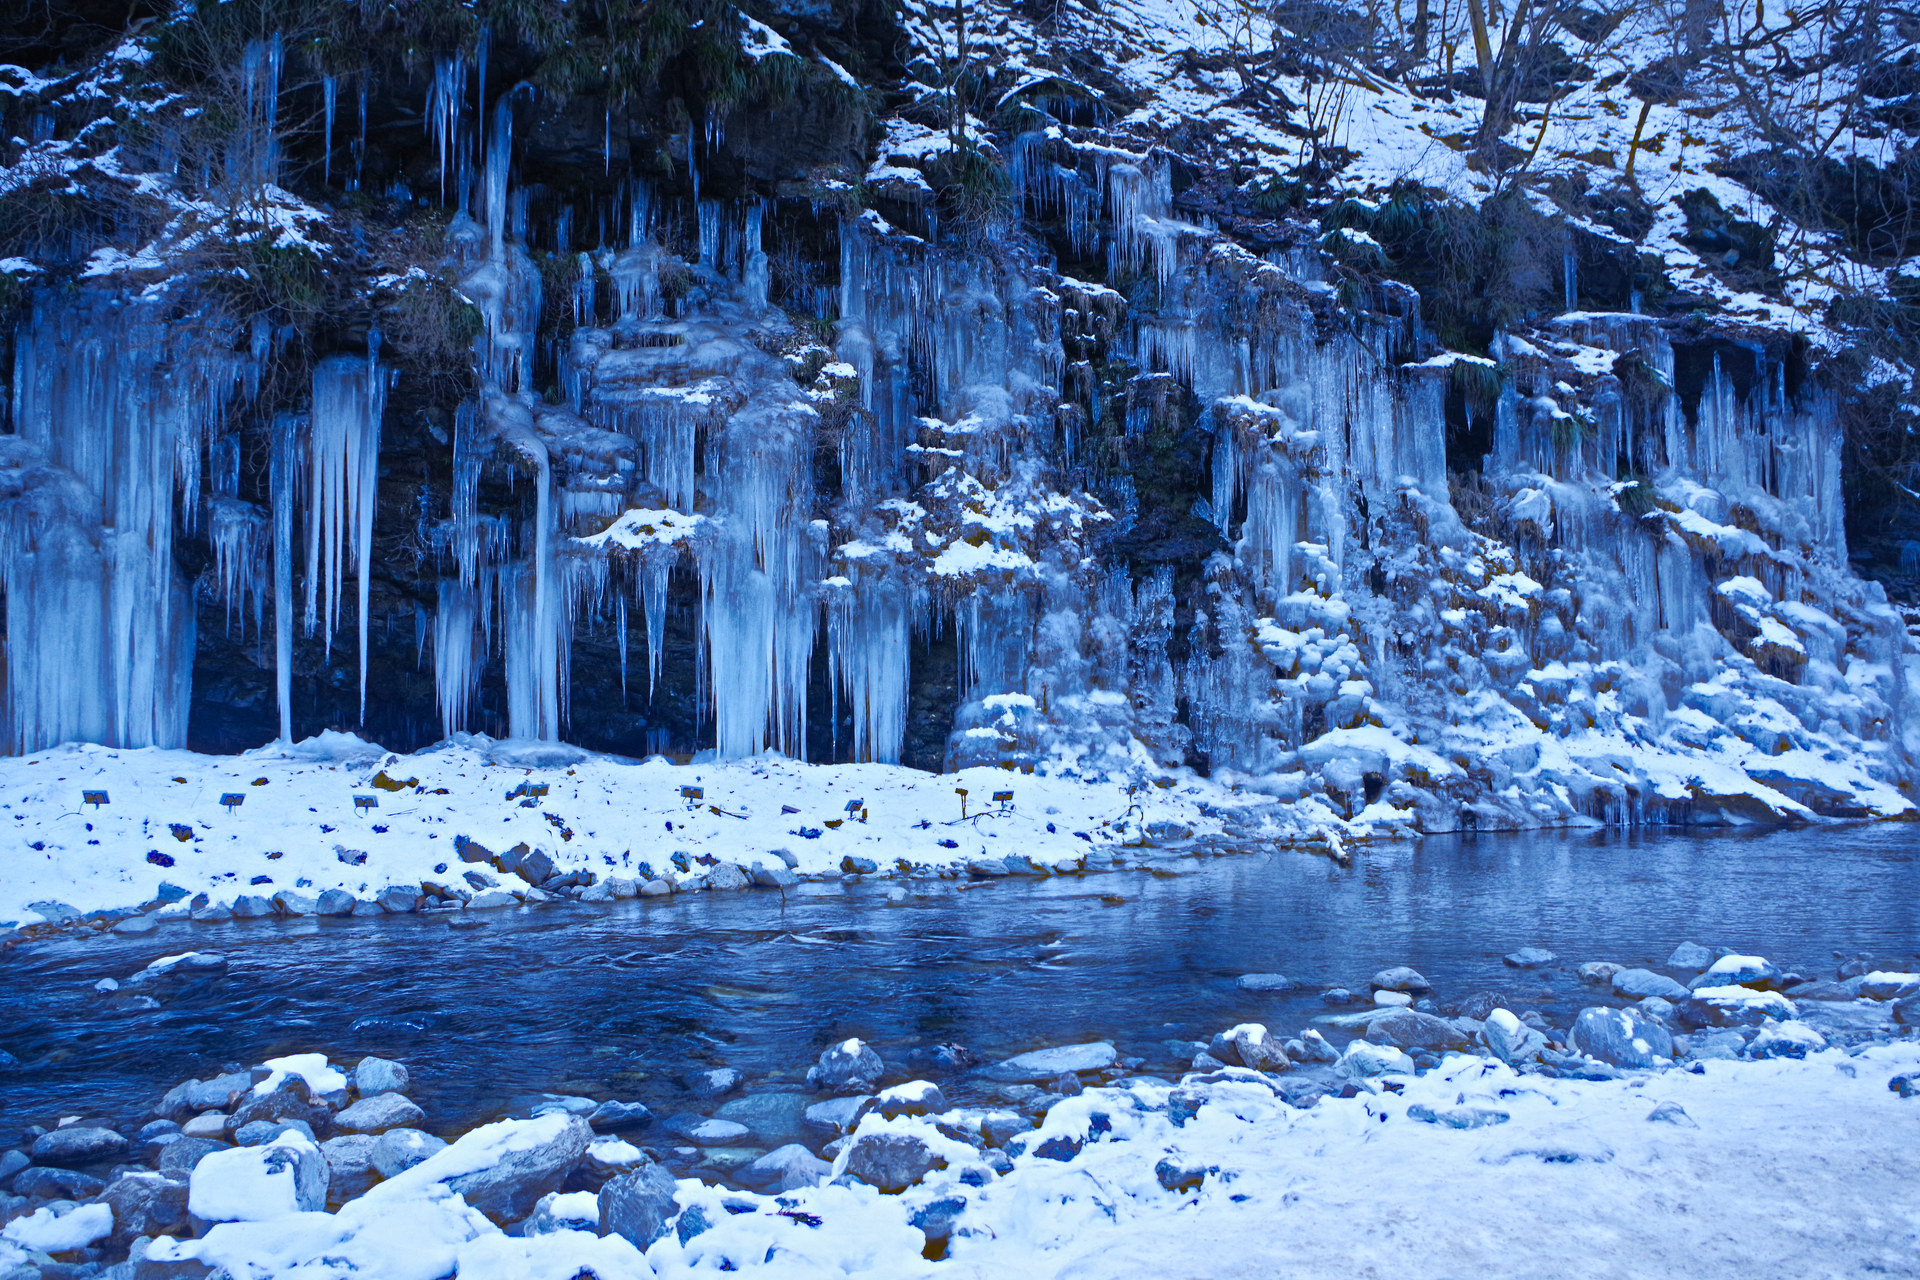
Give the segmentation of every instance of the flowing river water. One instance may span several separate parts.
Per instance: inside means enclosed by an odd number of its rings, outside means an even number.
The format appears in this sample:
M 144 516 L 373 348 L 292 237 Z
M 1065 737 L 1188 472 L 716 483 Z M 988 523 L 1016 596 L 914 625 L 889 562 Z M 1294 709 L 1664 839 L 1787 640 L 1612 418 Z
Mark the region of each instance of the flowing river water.
M 1430 978 L 1441 1003 L 1490 988 L 1562 1025 L 1599 994 L 1571 971 L 1589 958 L 1656 967 L 1684 939 L 1769 957 L 1808 976 L 1831 977 L 1837 956 L 1911 956 L 1920 949 L 1920 826 L 1884 824 L 1741 834 L 1533 834 L 1443 838 L 1365 849 L 1350 870 L 1300 852 L 1169 861 L 1165 871 L 1032 880 L 875 882 L 488 913 L 485 928 L 456 930 L 434 915 L 168 926 L 145 937 L 90 936 L 31 942 L 0 957 L 0 1044 L 19 1064 L 0 1072 L 0 1125 L 48 1124 L 63 1113 L 133 1121 L 176 1081 L 282 1053 L 319 1050 L 348 1063 L 369 1052 L 406 1061 L 432 1127 L 449 1134 L 526 1105 L 544 1091 L 641 1100 L 663 1114 L 699 1109 L 676 1081 L 688 1069 L 726 1064 L 744 1072 L 749 1091 L 797 1090 L 823 1046 L 859 1035 L 895 1064 L 917 1049 L 959 1043 L 990 1059 L 1046 1045 L 1107 1038 L 1151 1072 L 1179 1069 L 1167 1041 L 1199 1039 L 1244 1020 L 1293 1036 L 1324 1008 L 1318 993 L 1335 985 L 1361 990 L 1378 968 L 1408 963 Z M 101 977 L 124 978 L 159 956 L 191 949 L 224 953 L 231 963 L 226 981 L 142 1012 L 92 989 Z M 1566 967 L 1524 972 L 1505 967 L 1502 955 L 1526 944 L 1556 951 Z M 1279 971 L 1305 984 L 1285 995 L 1240 990 L 1239 974 Z

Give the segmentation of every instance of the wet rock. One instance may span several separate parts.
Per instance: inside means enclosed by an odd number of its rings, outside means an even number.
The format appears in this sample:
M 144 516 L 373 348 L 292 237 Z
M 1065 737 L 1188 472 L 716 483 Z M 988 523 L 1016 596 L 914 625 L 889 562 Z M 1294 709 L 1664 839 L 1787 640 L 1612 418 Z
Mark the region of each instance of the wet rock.
M 1208 1050 L 1210 1056 L 1227 1065 L 1240 1066 L 1259 1071 L 1286 1071 L 1292 1066 L 1281 1044 L 1263 1024 L 1249 1023 L 1238 1025 L 1214 1036 Z
M 810 1132 L 829 1137 L 852 1131 L 865 1104 L 872 1100 L 869 1095 L 848 1095 L 808 1106 L 803 1113 L 803 1125 Z
M 272 903 L 268 898 L 258 895 L 240 895 L 234 901 L 231 908 L 233 917 L 243 919 L 257 919 L 275 915 Z
M 1331 1063 L 1338 1060 L 1339 1053 L 1318 1030 L 1310 1029 L 1302 1031 L 1299 1041 L 1303 1051 L 1299 1056 L 1301 1061 L 1320 1063 Z
M 293 1075 L 281 1081 L 275 1088 L 264 1094 L 254 1093 L 246 1097 L 228 1118 L 226 1127 L 230 1132 L 258 1120 L 302 1120 L 315 1133 L 326 1132 L 334 1121 L 332 1110 L 324 1102 L 314 1098 L 306 1080 Z M 192 1133 L 191 1121 L 184 1131 Z
M 1346 988 L 1336 987 L 1323 991 L 1320 996 L 1321 1003 L 1329 1007 L 1342 1007 L 1361 1002 L 1353 992 Z
M 692 1204 L 683 1209 L 675 1223 L 675 1234 L 678 1241 L 683 1245 L 692 1239 L 712 1229 L 712 1224 L 705 1207 L 699 1204 Z
M 551 1234 L 562 1231 L 577 1231 L 596 1232 L 600 1224 L 597 1197 L 593 1192 L 577 1193 L 551 1193 L 541 1198 L 532 1215 L 519 1227 L 519 1234 L 528 1237 Z
M 1711 952 L 1703 946 L 1692 942 L 1683 942 L 1677 946 L 1667 959 L 1666 967 L 1677 972 L 1696 973 L 1703 971 L 1711 965 L 1714 958 Z
M 356 1091 L 362 1098 L 385 1093 L 404 1093 L 410 1083 L 410 1073 L 402 1063 L 373 1056 L 361 1058 L 353 1070 L 353 1083 Z
M 163 994 L 180 994 L 184 990 L 213 982 L 225 977 L 229 968 L 225 955 L 209 952 L 188 952 L 155 961 L 126 980 L 125 986 L 143 988 Z
M 746 1125 L 758 1141 L 771 1148 L 804 1132 L 804 1116 L 812 1095 L 789 1092 L 769 1092 L 752 1094 L 734 1099 L 719 1107 L 714 1113 L 716 1118 Z
M 340 889 L 327 889 L 319 895 L 315 905 L 314 914 L 321 916 L 347 916 L 354 913 L 355 900 L 352 894 Z
M 927 1173 L 946 1166 L 946 1160 L 937 1154 L 920 1138 L 907 1134 L 888 1132 L 867 1132 L 854 1137 L 845 1155 L 844 1173 L 887 1194 L 897 1194 L 918 1183 Z
M 1387 1008 L 1410 1007 L 1414 1004 L 1414 996 L 1404 992 L 1388 990 L 1379 990 L 1372 993 L 1372 1002 L 1376 1007 Z
M 1738 986 L 1764 990 L 1776 989 L 1782 976 L 1781 971 L 1769 961 L 1761 957 L 1729 954 L 1721 957 L 1690 983 L 1690 988 L 1697 991 L 1703 988 Z
M 110 1129 L 76 1125 L 53 1130 L 35 1139 L 31 1151 L 33 1161 L 42 1165 L 76 1168 L 126 1156 L 132 1147 L 124 1136 Z
M 199 1111 L 229 1108 L 251 1090 L 252 1082 L 249 1073 L 235 1072 L 203 1080 L 187 1081 L 167 1093 L 155 1109 L 155 1113 L 174 1120 Z
M 872 874 L 878 871 L 878 863 L 871 859 L 848 854 L 841 860 L 840 869 L 843 874 L 852 875 Z M 1005 874 L 1003 866 L 1000 874 Z
M 1665 1101 L 1658 1104 L 1649 1114 L 1647 1118 L 1649 1122 L 1670 1124 L 1679 1127 L 1699 1129 L 1699 1125 L 1677 1102 Z
M 1856 998 L 1854 989 L 1847 983 L 1828 981 L 1809 981 L 1793 985 L 1786 993 L 1795 1002 L 1811 1000 L 1837 1002 L 1850 1001 Z
M 329 1166 L 329 1203 L 337 1205 L 358 1196 L 370 1188 L 381 1176 L 373 1164 L 373 1153 L 379 1138 L 364 1134 L 349 1134 L 330 1139 L 320 1145 L 320 1149 Z
M 210 1222 L 264 1221 L 296 1212 L 320 1212 L 325 1206 L 330 1173 L 328 1162 L 314 1143 L 291 1133 L 264 1147 L 226 1149 L 206 1155 L 193 1170 L 190 1179 L 189 1208 L 194 1217 Z
M 1300 984 L 1282 974 L 1276 973 L 1252 973 L 1242 975 L 1236 979 L 1236 986 L 1241 990 L 1253 992 L 1288 992 L 1298 989 Z
M 391 1178 L 427 1159 L 448 1145 L 444 1140 L 427 1132 L 410 1128 L 392 1128 L 373 1139 L 369 1157 L 371 1165 L 381 1178 Z
M 1577 1016 L 1569 1033 L 1568 1046 L 1572 1050 L 1609 1065 L 1635 1069 L 1646 1069 L 1672 1061 L 1672 1039 L 1667 1030 L 1635 1009 L 1588 1007 Z
M 1432 986 L 1418 971 L 1406 966 L 1397 966 L 1381 970 L 1372 977 L 1370 985 L 1374 991 L 1387 990 L 1404 992 L 1416 996 L 1430 994 Z
M 684 1078 L 685 1085 L 695 1097 L 705 1101 L 717 1099 L 737 1091 L 741 1088 L 744 1078 L 738 1070 L 728 1067 L 689 1072 Z
M 752 878 L 755 885 L 762 887 L 771 887 L 783 889 L 792 887 L 800 883 L 795 873 L 784 866 L 756 866 L 752 872 Z
M 1101 1041 L 1036 1050 L 1016 1056 L 982 1069 L 979 1074 L 987 1079 L 1003 1083 L 1034 1083 L 1053 1080 L 1063 1071 L 1080 1072 L 1102 1070 L 1116 1063 L 1118 1055 L 1112 1043 Z
M 1611 987 L 1613 976 L 1624 970 L 1626 966 L 1604 961 L 1592 961 L 1581 964 L 1576 971 L 1578 977 L 1583 981 L 1591 984 Z
M 1466 1034 L 1446 1019 L 1411 1009 L 1395 1009 L 1371 1021 L 1364 1033 L 1366 1039 L 1374 1043 L 1391 1045 L 1403 1049 L 1422 1049 L 1436 1052 L 1468 1048 L 1471 1042 Z
M 189 920 L 198 923 L 224 923 L 234 919 L 234 912 L 227 904 L 212 902 L 206 905 L 192 909 L 189 914 Z
M 550 1121 L 556 1125 L 543 1138 L 520 1150 L 508 1150 L 494 1166 L 447 1180 L 448 1187 L 464 1196 L 467 1203 L 501 1226 L 517 1223 L 530 1215 L 542 1196 L 560 1189 L 570 1171 L 584 1156 L 593 1134 L 585 1120 L 571 1116 Z
M 1503 957 L 1503 962 L 1509 967 L 1525 970 L 1542 968 L 1552 964 L 1558 959 L 1553 952 L 1537 947 L 1524 947 Z
M 839 1094 L 869 1094 L 875 1091 L 886 1068 L 879 1055 L 857 1038 L 850 1038 L 823 1051 L 816 1066 L 808 1070 L 808 1085 L 819 1090 Z
M 277 912 L 283 916 L 296 918 L 315 915 L 318 909 L 318 897 L 300 893 L 294 890 L 282 890 L 273 895 L 272 902 Z
M 741 1143 L 751 1136 L 751 1130 L 745 1125 L 738 1122 L 688 1113 L 669 1118 L 663 1126 L 667 1131 L 702 1146 L 723 1146 Z
M 106 1186 L 103 1179 L 75 1170 L 42 1166 L 30 1166 L 15 1174 L 11 1186 L 12 1192 L 17 1195 L 46 1199 L 82 1200 L 96 1196 Z
M 186 1181 L 144 1171 L 126 1173 L 117 1178 L 100 1193 L 100 1199 L 112 1209 L 114 1222 L 113 1242 L 123 1247 L 137 1237 L 165 1234 L 183 1235 L 189 1230 L 188 1185 Z
M 1920 995 L 1896 1001 L 1890 1010 L 1893 1021 L 1904 1026 L 1920 1026 Z
M 10 1179 L 31 1163 L 30 1159 L 24 1152 L 10 1149 L 0 1152 L 0 1187 L 4 1187 Z
M 121 936 L 141 936 L 154 932 L 158 927 L 157 923 L 150 915 L 137 915 L 115 923 L 110 931 Z
M 801 1144 L 789 1143 L 771 1150 L 739 1171 L 736 1176 L 747 1186 L 768 1193 L 784 1193 L 815 1185 L 825 1180 L 831 1171 L 831 1164 L 816 1156 Z
M 184 1177 L 192 1171 L 202 1159 L 213 1153 L 229 1149 L 229 1144 L 212 1139 L 186 1136 L 166 1145 L 155 1164 L 158 1170 L 165 1174 Z
M 315 1140 L 315 1135 L 311 1127 L 303 1121 L 293 1120 L 255 1120 L 234 1130 L 232 1136 L 235 1143 L 240 1146 L 258 1146 L 270 1143 L 286 1132 L 297 1133 L 311 1141 Z
M 416 1126 L 425 1119 L 424 1111 L 404 1095 L 397 1093 L 383 1093 L 363 1098 L 339 1113 L 333 1120 L 337 1127 L 351 1133 L 377 1134 L 388 1129 Z
M 466 910 L 492 910 L 513 907 L 519 905 L 519 899 L 505 888 L 493 888 L 476 893 L 466 904 Z
M 1615 994 L 1630 999 L 1639 999 L 1655 995 L 1674 1002 L 1687 999 L 1688 989 L 1671 978 L 1647 969 L 1622 969 L 1611 977 L 1610 985 Z
M 622 1237 L 643 1251 L 667 1234 L 667 1222 L 678 1212 L 675 1200 L 676 1184 L 672 1174 L 657 1164 L 650 1164 L 612 1179 L 598 1191 L 598 1204 L 601 1228 L 608 1234 Z
M 589 1124 L 597 1133 L 612 1133 L 643 1129 L 651 1125 L 655 1117 L 646 1105 L 636 1102 L 608 1101 L 600 1104 L 588 1117 Z

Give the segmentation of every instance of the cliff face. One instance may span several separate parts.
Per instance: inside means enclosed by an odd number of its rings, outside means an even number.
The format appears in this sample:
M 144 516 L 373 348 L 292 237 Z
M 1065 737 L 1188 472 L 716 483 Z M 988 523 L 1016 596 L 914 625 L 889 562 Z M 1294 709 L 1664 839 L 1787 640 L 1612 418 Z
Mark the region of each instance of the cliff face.
M 44 29 L 15 26 L 0 83 L 11 142 L 0 186 L 14 434 L 0 437 L 11 749 L 73 740 L 227 751 L 341 727 L 404 750 L 458 732 L 566 740 L 604 751 L 1027 767 L 1107 777 L 1193 766 L 1339 819 L 1426 829 L 1903 812 L 1913 648 L 1901 615 L 1848 556 L 1898 582 L 1910 366 L 1900 362 L 1908 244 L 1879 221 L 1859 235 L 1811 201 L 1834 146 L 1792 187 L 1752 166 L 1740 121 L 1695 108 L 1742 73 L 1733 55 L 1679 54 L 1658 16 L 1513 15 L 1472 71 L 1467 31 L 1394 36 L 1341 11 L 667 4 L 358 7 L 241 0 L 128 20 L 57 5 Z M 1881 180 L 1906 165 L 1899 75 L 1865 87 L 1839 35 L 1767 33 L 1801 60 L 1769 107 L 1781 123 L 1810 66 L 1859 90 L 1804 110 Z M 1911 64 L 1900 32 L 1873 30 L 1886 68 Z

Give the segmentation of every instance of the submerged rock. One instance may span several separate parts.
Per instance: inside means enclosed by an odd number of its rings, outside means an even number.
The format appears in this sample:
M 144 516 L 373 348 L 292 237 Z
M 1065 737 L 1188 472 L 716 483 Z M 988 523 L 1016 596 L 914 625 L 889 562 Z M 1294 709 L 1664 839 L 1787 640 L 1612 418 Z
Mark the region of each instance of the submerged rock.
M 858 1038 L 851 1038 L 822 1051 L 817 1065 L 808 1071 L 808 1085 L 823 1091 L 842 1094 L 873 1093 L 886 1069 L 879 1055 Z
M 1111 1042 L 1101 1041 L 1042 1049 L 1015 1056 L 982 1069 L 979 1074 L 985 1078 L 1002 1083 L 1036 1083 L 1051 1080 L 1064 1071 L 1080 1072 L 1101 1070 L 1114 1064 L 1119 1056 Z

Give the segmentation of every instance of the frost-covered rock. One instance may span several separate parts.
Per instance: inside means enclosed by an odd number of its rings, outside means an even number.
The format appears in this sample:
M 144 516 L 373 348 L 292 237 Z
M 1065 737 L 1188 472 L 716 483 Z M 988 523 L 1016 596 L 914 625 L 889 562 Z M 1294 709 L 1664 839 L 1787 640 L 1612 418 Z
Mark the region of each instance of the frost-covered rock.
M 886 1131 L 871 1131 L 855 1134 L 843 1155 L 840 1166 L 847 1175 L 873 1186 L 884 1193 L 897 1194 L 916 1184 L 930 1172 L 946 1165 L 946 1159 L 934 1151 L 926 1141 L 909 1133 Z
M 330 1174 L 327 1159 L 312 1141 L 296 1133 L 289 1133 L 264 1146 L 217 1151 L 206 1156 L 194 1168 L 190 1179 L 189 1208 L 194 1217 L 210 1222 L 249 1222 L 275 1219 L 291 1213 L 320 1211 L 325 1207 Z
M 457 1166 L 466 1153 L 487 1160 L 486 1166 L 445 1178 L 447 1186 L 464 1197 L 467 1203 L 500 1225 L 519 1222 L 531 1213 L 541 1197 L 558 1189 L 586 1151 L 593 1135 L 585 1121 L 571 1115 L 549 1115 L 526 1121 L 500 1121 L 472 1132 L 415 1168 L 432 1169 L 436 1160 Z
M 1229 1066 L 1241 1066 L 1260 1071 L 1286 1071 L 1291 1065 L 1282 1045 L 1262 1024 L 1248 1023 L 1238 1025 L 1215 1035 L 1208 1050 L 1210 1056 Z
M 1398 1048 L 1359 1040 L 1350 1044 L 1334 1067 L 1338 1072 L 1350 1079 L 1357 1080 L 1388 1074 L 1414 1074 L 1415 1066 L 1414 1061 Z
M 832 1164 L 816 1156 L 802 1145 L 791 1143 L 773 1149 L 746 1166 L 739 1175 L 743 1183 L 771 1193 L 794 1191 L 823 1182 L 831 1174 Z
M 1745 986 L 1709 986 L 1695 988 L 1686 1001 L 1678 1006 L 1677 1017 L 1683 1026 L 1691 1028 L 1714 1028 L 1758 1026 L 1768 1021 L 1794 1017 L 1798 1010 L 1786 997 L 1776 992 L 1756 990 Z
M 1589 1006 L 1578 1014 L 1568 1035 L 1568 1048 L 1613 1066 L 1644 1069 L 1671 1062 L 1673 1056 L 1671 1035 L 1665 1028 L 1636 1010 Z
M 86 1247 L 111 1234 L 114 1228 L 113 1210 L 106 1204 L 88 1204 L 61 1209 L 53 1206 L 40 1207 L 0 1228 L 0 1242 L 45 1254 L 64 1253 Z
M 1403 992 L 1416 996 L 1429 994 L 1432 990 L 1431 984 L 1417 971 L 1407 966 L 1398 966 L 1381 970 L 1372 977 L 1370 985 L 1374 991 L 1385 990 Z
M 1785 1057 L 1800 1058 L 1827 1047 L 1827 1041 L 1816 1029 L 1799 1020 L 1789 1020 L 1764 1025 L 1746 1047 L 1747 1056 L 1757 1059 Z
M 980 1076 L 1002 1083 L 1034 1083 L 1052 1080 L 1064 1072 L 1098 1071 L 1113 1065 L 1119 1056 L 1112 1043 L 1102 1041 L 1035 1050 L 1001 1061 L 981 1070 Z
M 1871 999 L 1883 1001 L 1900 1000 L 1920 993 L 1920 974 L 1901 972 L 1873 971 L 1855 979 L 1859 995 Z
M 1483 1035 L 1490 1052 L 1503 1061 L 1513 1065 L 1536 1060 L 1547 1042 L 1540 1032 L 1524 1025 L 1511 1011 L 1501 1008 L 1492 1011 L 1484 1022 Z
M 823 1091 L 842 1094 L 870 1094 L 876 1089 L 885 1070 L 885 1065 L 879 1055 L 858 1038 L 852 1038 L 830 1047 L 821 1053 L 818 1063 L 808 1071 L 808 1085 Z
M 629 1173 L 620 1175 L 603 1185 L 597 1196 L 599 1222 L 603 1230 L 626 1240 L 639 1249 L 645 1250 L 667 1233 L 667 1224 L 677 1212 L 676 1198 L 677 1186 L 672 1174 L 657 1165 L 649 1163 Z
M 1730 954 L 1719 958 L 1689 984 L 1692 990 L 1715 987 L 1740 986 L 1758 989 L 1774 989 L 1782 976 L 1781 971 L 1769 961 L 1761 957 Z

